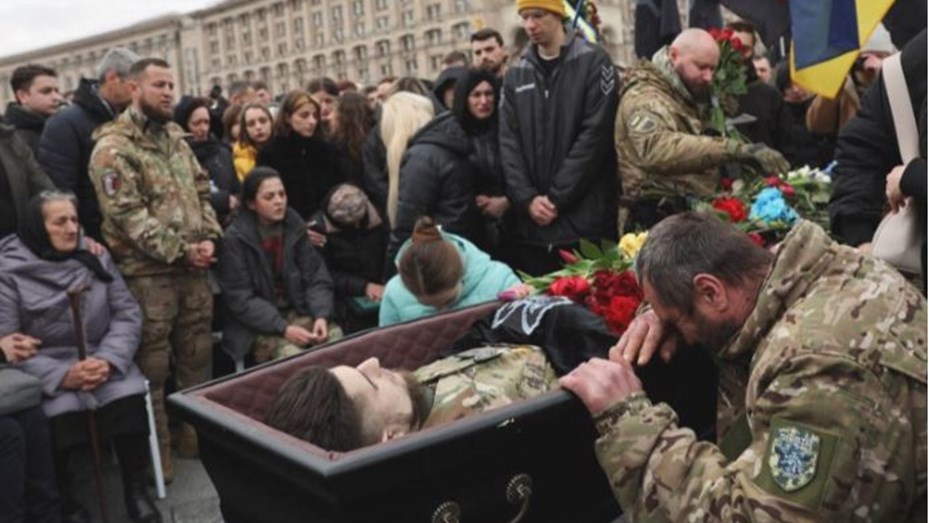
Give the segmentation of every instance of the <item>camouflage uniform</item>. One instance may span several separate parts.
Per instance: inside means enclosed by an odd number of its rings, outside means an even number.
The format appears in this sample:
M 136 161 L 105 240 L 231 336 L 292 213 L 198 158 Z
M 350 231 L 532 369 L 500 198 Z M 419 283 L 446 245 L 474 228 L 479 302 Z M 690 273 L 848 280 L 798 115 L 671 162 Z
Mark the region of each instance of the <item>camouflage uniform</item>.
M 252 345 L 251 352 L 256 363 L 262 363 L 272 360 L 291 356 L 303 352 L 306 348 L 293 344 L 281 335 L 258 334 Z M 280 311 L 288 325 L 296 325 L 305 329 L 312 331 L 316 319 L 310 316 L 302 316 L 293 310 Z M 342 329 L 335 323 L 329 322 L 327 326 L 328 332 L 326 343 L 340 340 L 344 335 Z
M 192 242 L 220 239 L 222 231 L 209 201 L 209 178 L 183 138 L 185 134 L 174 122 L 159 126 L 130 107 L 116 120 L 98 128 L 93 137 L 96 142 L 90 161 L 89 174 L 96 190 L 103 218 L 102 231 L 128 287 L 142 307 L 144 315 L 142 340 L 135 359 L 150 383 L 159 439 L 164 450 L 170 441 L 164 407 L 163 387 L 168 374 L 172 346 L 178 388 L 186 388 L 207 380 L 212 346 L 210 332 L 213 300 L 206 271 L 190 268 L 186 262 L 187 245 Z
M 414 374 L 417 380 L 434 391 L 433 403 L 423 428 L 436 426 L 541 394 L 558 388 L 558 378 L 540 348 L 532 346 L 492 346 L 473 349 L 439 360 L 416 370 Z
M 804 221 L 787 237 L 761 290 L 756 306 L 737 336 L 717 355 L 723 363 L 745 367 L 743 445 L 731 445 L 733 458 L 727 458 L 717 446 L 697 441 L 692 431 L 678 427 L 675 413 L 665 404 L 653 406 L 642 393 L 632 394 L 595 418 L 600 434 L 595 450 L 621 505 L 639 521 L 926 521 L 926 301 L 888 265 L 833 242 L 817 226 Z
M 656 52 L 652 62 L 644 60 L 627 74 L 620 94 L 621 98 L 615 123 L 615 139 L 619 162 L 619 172 L 624 195 L 621 200 L 626 208 L 639 198 L 684 197 L 689 195 L 708 196 L 715 192 L 718 180 L 716 172 L 719 166 L 732 158 L 732 143 L 725 138 L 702 136 L 707 107 L 697 103 L 671 66 L 666 47 Z

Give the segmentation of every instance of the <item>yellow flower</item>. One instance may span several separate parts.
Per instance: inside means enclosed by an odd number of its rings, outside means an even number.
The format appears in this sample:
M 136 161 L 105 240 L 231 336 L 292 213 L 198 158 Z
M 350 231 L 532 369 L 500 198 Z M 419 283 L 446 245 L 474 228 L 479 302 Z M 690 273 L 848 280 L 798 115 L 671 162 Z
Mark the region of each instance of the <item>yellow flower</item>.
M 619 248 L 627 258 L 632 259 L 636 256 L 644 244 L 647 238 L 647 232 L 643 232 L 638 234 L 632 233 L 628 233 L 622 236 L 619 243 Z

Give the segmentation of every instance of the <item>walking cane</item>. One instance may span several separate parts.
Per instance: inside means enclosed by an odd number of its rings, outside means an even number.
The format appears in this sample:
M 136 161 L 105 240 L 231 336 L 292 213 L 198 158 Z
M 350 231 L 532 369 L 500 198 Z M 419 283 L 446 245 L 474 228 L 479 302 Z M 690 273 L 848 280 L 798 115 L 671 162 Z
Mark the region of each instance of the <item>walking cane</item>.
M 104 488 L 101 468 L 100 449 L 94 410 L 88 409 L 86 413 L 87 428 L 91 447 L 95 485 L 102 519 L 104 523 L 108 521 Z M 87 353 L 84 328 L 81 312 L 80 299 L 82 294 L 88 290 L 88 285 L 71 289 L 67 293 L 74 322 L 74 328 L 78 351 L 79 360 L 84 361 L 87 357 Z

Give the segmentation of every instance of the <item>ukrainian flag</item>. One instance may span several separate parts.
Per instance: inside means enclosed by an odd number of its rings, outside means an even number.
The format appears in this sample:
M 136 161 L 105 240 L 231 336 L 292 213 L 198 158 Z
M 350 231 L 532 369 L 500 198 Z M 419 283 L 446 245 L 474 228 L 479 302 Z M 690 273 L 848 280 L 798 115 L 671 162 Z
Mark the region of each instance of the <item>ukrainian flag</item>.
M 789 6 L 793 39 L 790 55 L 790 70 L 792 79 L 807 90 L 831 98 L 837 96 L 849 71 L 860 53 L 860 49 L 867 41 L 876 27 L 892 5 L 895 0 L 790 0 Z
M 585 18 L 583 14 L 585 10 L 584 5 L 586 0 L 579 0 L 574 6 L 570 0 L 563 0 L 566 10 L 566 14 L 567 18 L 571 19 L 575 27 L 587 41 L 594 43 L 598 42 L 598 37 L 597 30 Z

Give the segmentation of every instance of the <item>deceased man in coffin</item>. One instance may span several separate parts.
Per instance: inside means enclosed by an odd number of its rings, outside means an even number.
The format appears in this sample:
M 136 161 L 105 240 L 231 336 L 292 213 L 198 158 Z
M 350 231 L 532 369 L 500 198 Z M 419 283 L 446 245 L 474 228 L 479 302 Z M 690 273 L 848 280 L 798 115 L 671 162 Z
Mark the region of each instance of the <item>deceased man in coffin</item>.
M 558 378 L 591 357 L 606 357 L 616 339 L 596 316 L 565 298 L 537 297 L 505 305 L 479 321 L 439 359 L 411 371 L 381 368 L 378 358 L 368 358 L 356 366 L 310 366 L 295 372 L 281 388 L 266 415 L 266 424 L 328 450 L 345 452 L 397 438 L 415 431 L 436 428 L 461 419 L 543 394 L 558 388 Z M 684 408 L 704 435 L 711 436 L 713 395 L 700 394 L 681 386 L 680 376 L 671 377 L 669 369 L 653 366 L 642 370 L 642 379 L 653 397 L 681 405 L 683 401 L 692 405 Z M 551 471 L 563 481 L 595 482 L 601 484 L 604 497 L 610 496 L 606 478 L 595 466 Z M 572 445 L 593 447 L 591 434 L 575 430 L 573 441 L 550 441 L 549 455 Z M 713 390 L 712 376 L 708 373 L 696 379 L 707 383 L 706 390 Z M 595 521 L 604 519 L 578 517 L 577 521 Z M 537 458 L 543 462 L 550 457 L 541 453 Z M 571 478 L 572 473 L 591 477 Z M 530 520 L 542 520 L 538 513 Z

